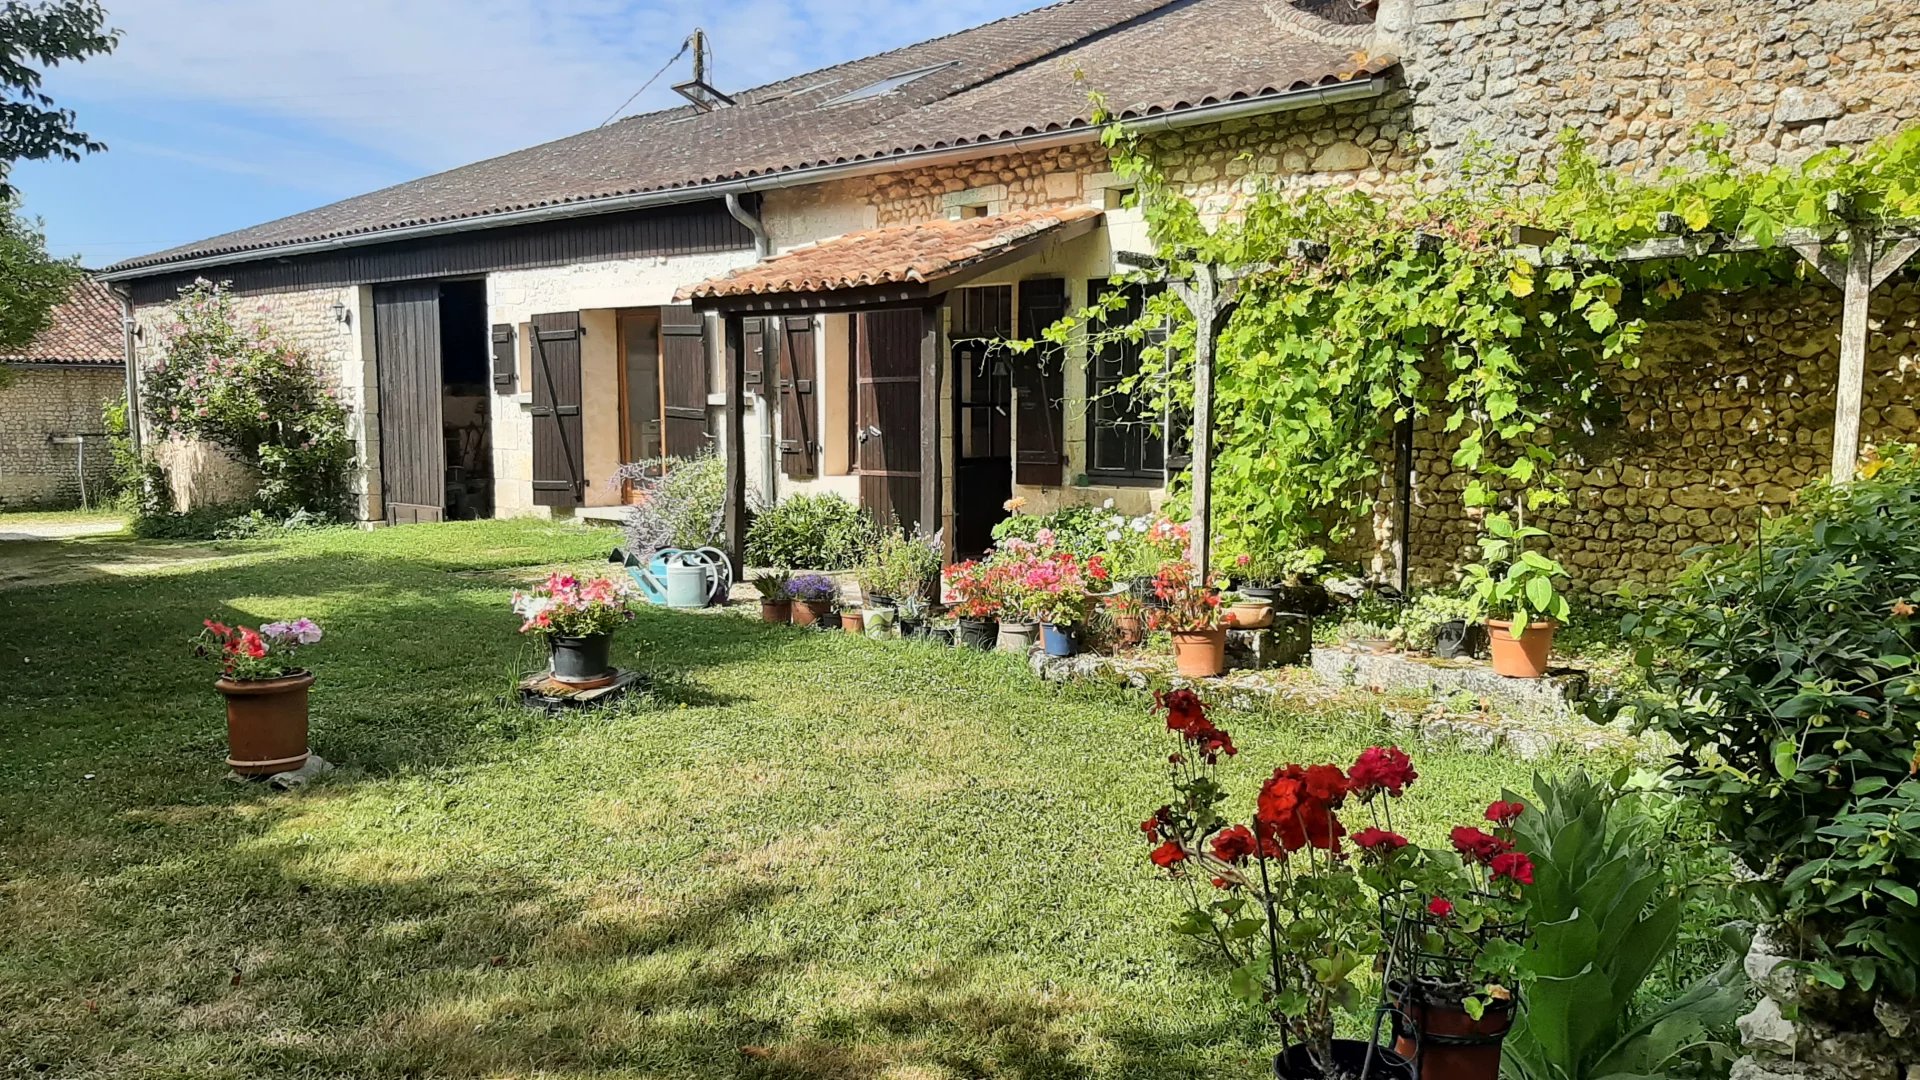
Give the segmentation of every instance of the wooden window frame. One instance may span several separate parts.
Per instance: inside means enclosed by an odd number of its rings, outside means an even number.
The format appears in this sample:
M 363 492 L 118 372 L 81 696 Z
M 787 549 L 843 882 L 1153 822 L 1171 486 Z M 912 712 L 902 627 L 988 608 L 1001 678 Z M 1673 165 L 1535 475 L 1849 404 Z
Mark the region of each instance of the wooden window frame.
M 1100 379 L 1099 369 L 1102 358 L 1089 339 L 1085 361 L 1085 475 L 1090 482 L 1111 486 L 1159 486 L 1167 481 L 1168 467 L 1165 434 L 1166 418 L 1162 416 L 1158 433 L 1143 415 L 1124 425 L 1102 425 L 1097 404 L 1105 388 L 1116 385 L 1138 371 L 1141 351 L 1147 343 L 1119 345 L 1125 350 L 1119 376 L 1114 379 Z M 1096 440 L 1104 428 L 1119 428 L 1129 438 L 1128 465 L 1123 468 L 1097 467 Z M 1149 441 L 1160 442 L 1163 462 L 1151 469 L 1144 464 Z M 1088 304 L 1092 306 L 1107 289 L 1107 282 L 1097 280 L 1089 283 Z M 1128 285 L 1120 288 L 1140 291 L 1142 305 L 1153 292 L 1146 286 Z

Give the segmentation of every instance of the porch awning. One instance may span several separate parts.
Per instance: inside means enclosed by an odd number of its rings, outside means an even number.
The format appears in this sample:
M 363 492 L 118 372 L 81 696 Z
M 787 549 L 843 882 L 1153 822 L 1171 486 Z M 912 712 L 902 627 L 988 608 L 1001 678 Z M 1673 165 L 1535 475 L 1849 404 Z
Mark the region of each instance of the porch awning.
M 1039 245 L 1081 237 L 1098 225 L 1103 211 L 1089 206 L 1014 211 L 998 215 L 885 227 L 851 233 L 796 249 L 742 269 L 678 290 L 677 299 L 691 301 L 696 308 L 727 311 L 779 311 L 840 310 L 925 300 L 1031 254 Z

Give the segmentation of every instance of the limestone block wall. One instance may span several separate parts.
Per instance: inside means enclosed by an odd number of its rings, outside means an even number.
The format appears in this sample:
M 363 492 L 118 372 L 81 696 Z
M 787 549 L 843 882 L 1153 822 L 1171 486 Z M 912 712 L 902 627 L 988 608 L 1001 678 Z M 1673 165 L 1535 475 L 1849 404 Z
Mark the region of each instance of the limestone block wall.
M 355 465 L 351 482 L 357 516 L 366 521 L 383 517 L 379 471 L 378 393 L 373 344 L 371 290 L 367 285 L 247 295 L 235 299 L 239 316 L 263 320 L 293 343 L 307 350 L 348 410 L 348 421 L 355 443 Z M 252 494 L 255 482 L 249 471 L 209 446 L 154 438 L 150 418 L 143 415 L 151 449 L 168 473 L 178 509 L 245 499 Z M 143 305 L 136 309 L 136 358 L 143 369 L 159 358 L 172 319 L 167 304 Z
M 87 497 L 96 499 L 107 486 L 112 474 L 111 452 L 104 438 L 89 438 L 84 447 L 84 472 L 80 446 L 51 443 L 49 436 L 104 435 L 103 406 L 124 396 L 124 372 L 118 366 L 62 367 L 43 365 L 12 365 L 0 390 L 0 507 L 63 507 L 81 505 L 83 476 Z
M 1759 518 L 1789 509 L 1796 490 L 1830 472 L 1840 309 L 1838 290 L 1807 286 L 1704 299 L 1688 318 L 1653 324 L 1645 336 L 1641 369 L 1618 372 L 1610 381 L 1618 406 L 1588 416 L 1594 432 L 1576 438 L 1565 462 L 1571 505 L 1542 509 L 1531 520 L 1553 533 L 1553 550 L 1584 589 L 1606 594 L 1625 584 L 1661 583 L 1686 564 L 1688 549 L 1751 536 Z M 1874 297 L 1862 439 L 1868 444 L 1920 439 L 1920 285 L 1909 277 L 1887 283 Z M 1460 501 L 1467 478 L 1450 467 L 1452 445 L 1436 436 L 1437 423 L 1416 433 L 1415 494 L 1411 538 L 1417 580 L 1446 583 L 1473 551 L 1474 528 Z

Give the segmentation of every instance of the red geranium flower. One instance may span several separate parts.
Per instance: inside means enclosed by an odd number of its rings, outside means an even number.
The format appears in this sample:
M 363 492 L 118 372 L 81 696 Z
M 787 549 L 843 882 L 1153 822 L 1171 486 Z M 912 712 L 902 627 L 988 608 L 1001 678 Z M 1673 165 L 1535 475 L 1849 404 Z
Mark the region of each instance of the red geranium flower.
M 1418 776 L 1406 754 L 1396 747 L 1372 747 L 1362 752 L 1349 771 L 1350 790 L 1355 796 L 1364 800 L 1383 790 L 1391 796 L 1399 796 Z
M 1490 864 L 1490 870 L 1493 878 L 1505 878 L 1521 885 L 1530 885 L 1534 883 L 1534 869 L 1529 857 L 1525 854 L 1517 851 L 1507 851 L 1493 857 Z
M 1236 825 L 1219 833 L 1213 840 L 1212 851 L 1213 856 L 1223 862 L 1234 864 L 1242 864 L 1256 852 L 1256 841 L 1253 832 L 1244 825 Z
M 1443 897 L 1433 897 L 1427 906 L 1428 913 L 1438 918 L 1445 919 L 1451 916 L 1454 906 L 1451 901 Z
M 1167 729 L 1184 735 L 1191 731 L 1196 723 L 1206 723 L 1205 706 L 1199 696 L 1189 689 L 1177 689 L 1156 696 L 1156 706 L 1167 712 Z
M 1304 767 L 1291 763 L 1275 772 L 1262 788 L 1256 803 L 1256 822 L 1262 839 L 1277 843 L 1283 851 L 1292 852 L 1307 846 L 1338 852 L 1340 838 L 1347 835 L 1345 827 L 1332 812 L 1345 795 L 1345 777 L 1335 766 Z
M 1489 805 L 1485 812 L 1485 819 L 1502 827 L 1511 825 L 1526 809 L 1526 804 L 1518 801 L 1504 801 L 1496 800 Z
M 1490 863 L 1497 855 L 1511 850 L 1512 844 L 1480 829 L 1469 826 L 1458 826 L 1451 831 L 1451 842 L 1456 851 L 1464 857 L 1483 864 Z
M 1337 766 L 1328 764 L 1309 766 L 1306 771 L 1307 794 L 1313 799 L 1337 807 L 1344 799 L 1348 790 L 1348 780 L 1344 772 Z
M 1171 868 L 1187 859 L 1188 855 L 1184 848 L 1176 841 L 1169 840 L 1153 850 L 1150 855 L 1150 859 L 1155 865 L 1164 869 Z
M 1388 853 L 1407 846 L 1409 842 L 1405 837 L 1397 833 L 1375 827 L 1369 827 L 1353 834 L 1352 840 L 1357 846 L 1370 851 L 1378 848 Z

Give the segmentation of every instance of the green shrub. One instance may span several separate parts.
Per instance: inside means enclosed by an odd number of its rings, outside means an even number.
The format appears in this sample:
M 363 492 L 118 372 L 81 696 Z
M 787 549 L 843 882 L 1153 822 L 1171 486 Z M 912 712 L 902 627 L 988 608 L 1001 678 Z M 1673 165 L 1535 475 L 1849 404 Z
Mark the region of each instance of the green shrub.
M 1421 593 L 1399 610 L 1397 624 L 1404 645 L 1411 649 L 1430 652 L 1436 647 L 1439 628 L 1447 623 L 1458 620 L 1473 621 L 1477 619 L 1474 603 L 1468 598 L 1456 593 L 1430 591 Z
M 1722 839 L 1759 880 L 1752 886 L 1767 911 L 1798 942 L 1809 981 L 1832 992 L 1808 1005 L 1844 1019 L 1871 992 L 1913 998 L 1920 987 L 1920 768 L 1915 731 L 1920 728 L 1920 627 L 1920 458 L 1904 447 L 1868 464 L 1858 481 L 1838 489 L 1821 482 L 1802 494 L 1799 511 L 1762 526 L 1759 536 L 1707 553 L 1679 579 L 1669 594 L 1625 619 L 1652 691 L 1635 702 L 1640 722 L 1678 741 L 1677 784 L 1708 809 Z
M 694 549 L 721 544 L 724 539 L 725 463 L 716 453 L 706 452 L 690 457 L 652 459 L 621 466 L 614 479 L 626 481 L 635 489 L 638 502 L 629 509 L 623 528 L 629 552 L 642 557 L 663 549 Z
M 879 532 L 871 516 L 841 496 L 830 494 L 810 495 L 798 493 L 757 515 L 748 529 L 745 556 L 751 566 L 829 570 L 848 570 L 858 565 L 877 541 Z
M 940 575 L 944 558 L 938 537 L 908 536 L 903 530 L 894 529 L 877 541 L 860 567 L 859 579 L 863 591 L 870 597 L 880 597 L 895 601 L 913 597 L 923 597 Z
M 189 541 L 257 539 L 335 528 L 351 528 L 332 515 L 298 511 L 282 516 L 272 515 L 243 503 L 206 506 L 183 512 L 137 513 L 129 526 L 131 534 L 139 539 Z

